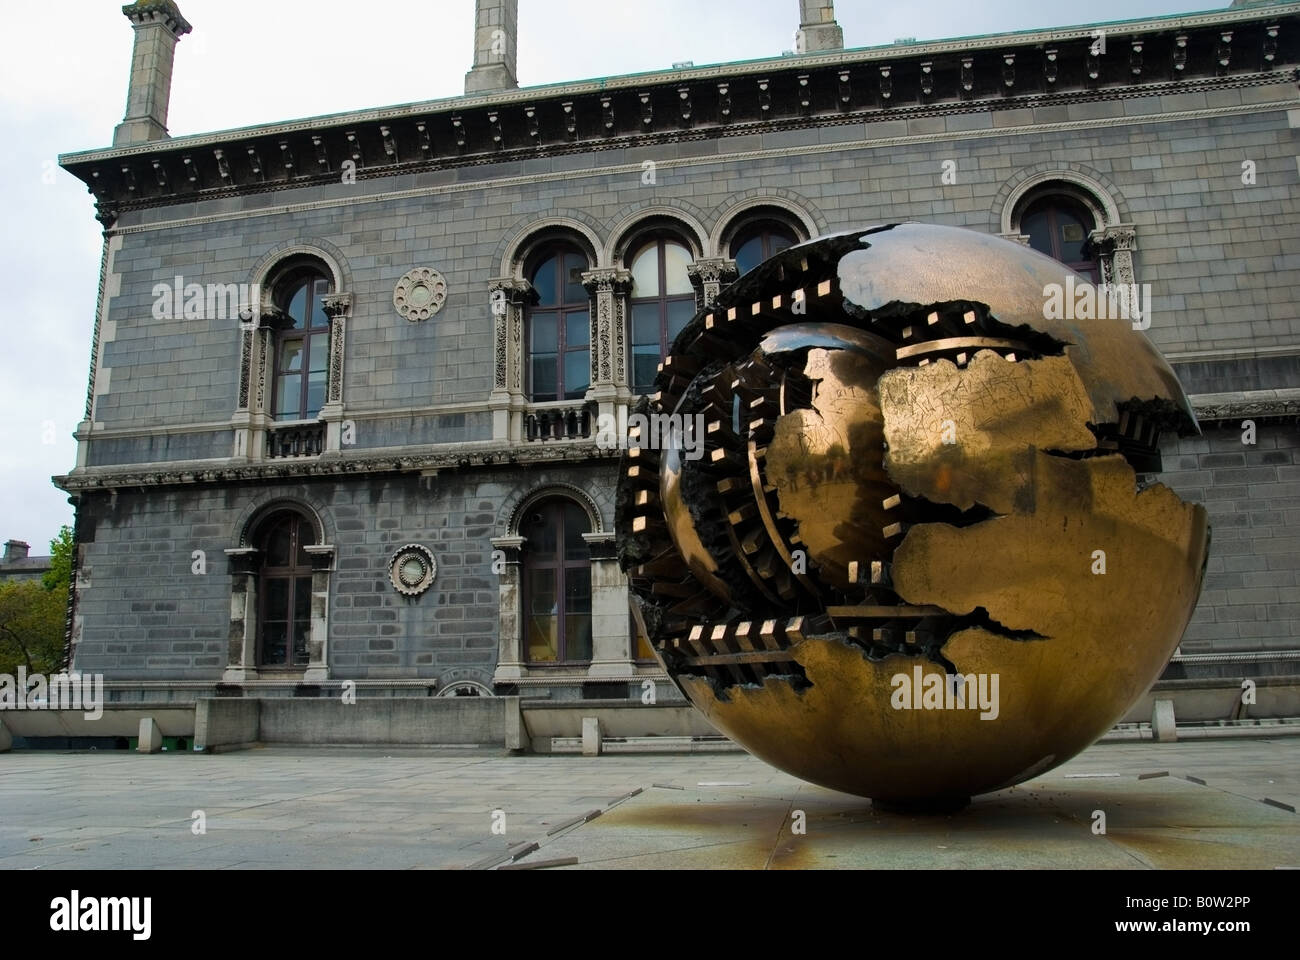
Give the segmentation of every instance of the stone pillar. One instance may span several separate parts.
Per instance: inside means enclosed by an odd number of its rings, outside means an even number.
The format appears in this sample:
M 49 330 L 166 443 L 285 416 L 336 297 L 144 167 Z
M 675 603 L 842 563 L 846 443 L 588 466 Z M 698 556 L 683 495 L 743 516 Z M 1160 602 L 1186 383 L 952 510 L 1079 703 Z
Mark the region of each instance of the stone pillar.
M 633 679 L 636 672 L 631 646 L 627 581 L 618 564 L 613 531 L 582 534 L 591 551 L 592 623 L 593 655 L 588 675 L 592 677 L 615 677 Z
M 342 445 L 342 425 L 344 418 L 344 362 L 346 346 L 346 322 L 352 303 L 352 295 L 348 293 L 335 293 L 322 298 L 322 309 L 330 320 L 329 351 L 326 398 L 320 413 L 320 419 L 326 422 L 325 452 L 338 452 Z
M 328 615 L 329 585 L 335 549 L 334 545 L 314 545 L 302 548 L 311 558 L 312 572 L 311 623 L 308 645 L 309 662 L 303 677 L 304 683 L 318 683 L 329 679 L 328 650 Z
M 723 287 L 735 281 L 739 275 L 738 268 L 735 261 L 723 258 L 703 258 L 688 265 L 687 270 L 690 281 L 695 290 L 697 312 L 712 304 L 715 300 Z
M 237 412 L 231 419 L 234 435 L 232 456 L 256 462 L 265 458 L 266 434 L 271 423 L 268 384 L 274 348 L 274 331 L 289 324 L 289 318 L 281 311 L 266 301 L 259 306 L 253 319 L 241 324 L 241 362 Z
M 843 33 L 835 18 L 832 0 L 800 0 L 800 25 L 795 37 L 795 52 L 799 54 L 825 52 L 844 49 Z
M 123 121 L 115 130 L 113 146 L 118 147 L 167 139 L 167 122 L 175 47 L 178 40 L 193 30 L 173 0 L 138 0 L 122 8 L 123 12 L 132 23 L 135 31 L 135 39 L 127 105 Z
M 256 660 L 257 652 L 257 572 L 259 564 L 259 551 L 253 548 L 235 548 L 225 550 L 232 578 L 230 628 L 228 638 L 228 663 L 222 675 L 222 682 L 240 683 L 257 678 Z
M 522 441 L 523 410 L 526 404 L 523 392 L 525 352 L 522 342 L 523 317 L 525 308 L 535 297 L 533 289 L 528 281 L 512 277 L 503 277 L 490 281 L 489 290 L 493 321 L 494 365 L 493 389 L 489 397 L 489 407 L 492 411 L 494 440 Z
M 582 283 L 592 297 L 591 312 L 591 388 L 587 396 L 596 404 L 596 423 L 602 422 L 602 418 L 619 418 L 619 407 L 631 400 L 627 385 L 628 360 L 627 355 L 627 298 L 633 284 L 630 271 L 617 268 L 603 268 L 582 273 Z
M 494 684 L 510 684 L 527 675 L 527 669 L 522 655 L 523 641 L 523 618 L 521 588 L 521 551 L 526 539 L 520 536 L 493 537 L 490 542 L 494 550 L 494 567 L 499 563 L 499 597 L 498 660 L 494 675 Z M 495 551 L 501 551 L 505 560 L 496 555 Z
M 517 27 L 518 23 L 517 0 L 476 0 L 474 51 L 473 67 L 465 76 L 465 94 L 503 91 L 517 88 Z

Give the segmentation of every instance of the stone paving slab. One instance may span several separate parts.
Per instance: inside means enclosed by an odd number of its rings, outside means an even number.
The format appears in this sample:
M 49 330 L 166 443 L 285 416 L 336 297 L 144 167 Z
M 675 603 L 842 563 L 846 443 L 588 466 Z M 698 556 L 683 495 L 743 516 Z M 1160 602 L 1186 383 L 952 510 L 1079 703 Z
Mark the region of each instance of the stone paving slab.
M 573 756 L 508 756 L 498 751 L 268 749 L 218 755 L 22 752 L 0 755 L 0 869 L 526 868 L 535 865 L 560 869 L 1021 868 L 1073 867 L 1115 869 L 1300 867 L 1300 818 L 1290 809 L 1300 795 L 1300 739 L 1101 744 L 1028 784 L 980 798 L 955 815 L 920 816 L 881 812 L 862 799 L 806 784 L 744 754 Z M 207 833 L 194 835 L 192 816 L 202 809 Z M 1092 832 L 1098 810 L 1105 814 L 1106 833 Z

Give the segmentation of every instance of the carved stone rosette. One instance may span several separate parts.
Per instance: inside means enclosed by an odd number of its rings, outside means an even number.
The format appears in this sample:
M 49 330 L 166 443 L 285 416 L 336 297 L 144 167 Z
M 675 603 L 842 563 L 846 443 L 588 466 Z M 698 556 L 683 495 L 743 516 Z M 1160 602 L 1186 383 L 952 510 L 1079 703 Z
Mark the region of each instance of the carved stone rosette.
M 517 393 L 522 390 L 522 329 L 524 308 L 534 297 L 533 288 L 528 281 L 511 276 L 490 280 L 489 297 L 494 327 L 494 391 Z
M 695 290 L 697 311 L 712 304 L 720 292 L 722 287 L 735 281 L 740 275 L 735 261 L 723 258 L 704 258 L 687 265 L 688 277 Z
M 631 291 L 632 279 L 630 271 L 617 268 L 603 268 L 582 273 L 582 283 L 593 299 L 592 324 L 592 365 L 593 385 L 625 382 L 626 377 L 624 349 L 624 324 L 626 313 L 626 296 Z
M 346 320 L 352 304 L 352 296 L 348 293 L 326 295 L 322 300 L 322 308 L 330 322 L 330 354 L 328 376 L 327 403 L 341 404 L 343 399 L 343 380 L 346 337 Z

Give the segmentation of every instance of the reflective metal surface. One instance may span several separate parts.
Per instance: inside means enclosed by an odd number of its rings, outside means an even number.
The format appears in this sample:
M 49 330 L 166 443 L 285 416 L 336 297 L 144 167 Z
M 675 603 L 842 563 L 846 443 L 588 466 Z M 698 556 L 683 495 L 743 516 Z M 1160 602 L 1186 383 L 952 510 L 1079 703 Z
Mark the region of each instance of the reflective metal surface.
M 809 781 L 900 805 L 946 805 L 1024 780 L 1067 760 L 1108 729 L 1156 678 L 1181 638 L 1199 594 L 1208 546 L 1206 513 L 1157 484 L 1140 487 L 1138 475 L 1158 471 L 1160 432 L 1198 430 L 1172 371 L 1129 320 L 1044 320 L 1048 287 L 1066 282 L 1068 269 L 1019 245 L 960 229 L 906 223 L 826 238 L 782 252 L 733 285 L 681 333 L 642 412 L 703 417 L 706 441 L 699 460 L 672 450 L 628 450 L 616 501 L 620 557 L 655 653 L 686 696 L 720 729 L 757 755 Z

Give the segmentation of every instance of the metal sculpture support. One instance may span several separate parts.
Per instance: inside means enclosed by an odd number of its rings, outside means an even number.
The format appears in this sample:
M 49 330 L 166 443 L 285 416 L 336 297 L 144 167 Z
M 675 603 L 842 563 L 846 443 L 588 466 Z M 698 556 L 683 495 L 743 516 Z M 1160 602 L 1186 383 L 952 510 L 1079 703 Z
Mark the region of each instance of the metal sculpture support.
M 961 229 L 908 223 L 830 236 L 782 252 L 730 286 L 683 331 L 662 364 L 654 395 L 641 402 L 621 465 L 616 517 L 621 565 L 629 577 L 637 615 L 667 673 L 714 725 L 756 755 L 803 779 L 900 807 L 945 809 L 1040 774 L 1074 756 L 1112 726 L 1158 676 L 1180 640 L 1197 601 L 1208 551 L 1207 513 L 1148 477 L 1159 470 L 1161 432 L 1198 433 L 1195 418 L 1173 372 L 1130 319 L 1068 319 L 1075 302 L 1051 304 L 1053 290 L 1088 283 L 1057 262 L 1014 243 Z M 704 444 L 686 457 L 680 445 L 639 435 L 657 422 L 701 425 Z

